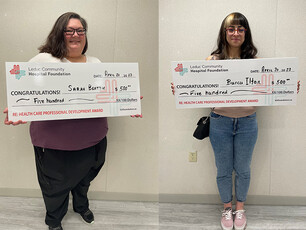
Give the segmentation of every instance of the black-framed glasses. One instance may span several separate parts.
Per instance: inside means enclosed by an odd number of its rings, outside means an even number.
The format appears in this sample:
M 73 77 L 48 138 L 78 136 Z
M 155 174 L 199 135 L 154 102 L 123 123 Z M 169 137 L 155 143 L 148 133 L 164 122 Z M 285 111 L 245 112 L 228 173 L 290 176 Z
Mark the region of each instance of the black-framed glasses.
M 65 34 L 71 36 L 73 36 L 75 32 L 80 36 L 85 35 L 86 33 L 86 29 L 73 29 L 72 28 L 64 30 Z
M 246 29 L 243 27 L 229 27 L 225 29 L 229 35 L 233 35 L 235 32 L 236 30 L 238 34 L 244 34 L 247 29 Z

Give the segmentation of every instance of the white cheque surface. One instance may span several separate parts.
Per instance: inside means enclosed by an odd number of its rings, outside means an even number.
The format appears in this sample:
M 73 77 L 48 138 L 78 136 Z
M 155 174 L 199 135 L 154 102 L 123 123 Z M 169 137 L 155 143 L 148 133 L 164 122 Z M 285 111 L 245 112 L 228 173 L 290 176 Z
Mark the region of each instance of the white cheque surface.
M 220 107 L 247 106 L 263 106 L 296 105 L 298 65 L 298 58 L 265 58 L 263 59 L 244 59 L 200 61 L 178 61 L 172 62 L 172 73 L 175 90 L 176 108 L 182 108 Z
M 21 120 L 26 121 L 67 119 L 100 117 L 125 116 L 131 115 L 141 114 L 138 63 L 41 63 L 19 62 L 6 62 L 7 95 L 9 114 L 9 119 L 13 121 Z

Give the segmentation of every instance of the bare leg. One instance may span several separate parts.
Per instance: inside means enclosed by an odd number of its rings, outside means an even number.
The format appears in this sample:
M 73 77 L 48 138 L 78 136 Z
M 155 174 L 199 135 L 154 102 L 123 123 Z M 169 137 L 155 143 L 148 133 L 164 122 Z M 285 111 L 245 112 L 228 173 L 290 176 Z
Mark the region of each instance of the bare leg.
M 241 202 L 237 201 L 236 204 L 236 210 L 244 210 L 244 202 Z
M 232 208 L 232 202 L 228 202 L 230 203 L 224 203 L 224 209 L 228 208 Z

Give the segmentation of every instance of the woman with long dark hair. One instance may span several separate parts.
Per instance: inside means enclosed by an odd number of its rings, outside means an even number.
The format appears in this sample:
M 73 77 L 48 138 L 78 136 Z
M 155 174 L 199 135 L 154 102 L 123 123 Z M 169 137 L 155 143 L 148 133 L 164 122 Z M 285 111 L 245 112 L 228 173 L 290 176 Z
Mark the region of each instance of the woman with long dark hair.
M 61 223 L 68 209 L 69 197 L 70 191 L 72 195 L 72 202 L 74 211 L 79 214 L 86 223 L 94 223 L 94 216 L 92 212 L 89 208 L 89 203 L 87 195 L 91 181 L 97 176 L 105 161 L 105 155 L 107 144 L 106 136 L 108 129 L 107 118 L 91 118 L 89 119 L 78 119 L 43 121 L 33 121 L 30 125 L 30 134 L 35 153 L 35 157 L 38 181 L 41 189 L 46 209 L 45 223 L 49 226 L 49 230 L 63 230 Z M 88 46 L 87 35 L 87 24 L 85 20 L 77 14 L 72 12 L 67 12 L 60 16 L 55 23 L 44 45 L 39 48 L 40 53 L 31 59 L 29 62 L 75 63 L 73 62 L 88 63 L 100 63 L 99 59 L 85 55 Z M 8 120 L 7 114 L 4 124 L 11 125 L 16 125 L 26 123 L 22 121 L 13 122 Z
M 232 229 L 241 230 L 246 228 L 246 217 L 244 207 L 250 183 L 250 168 L 253 150 L 257 139 L 258 130 L 255 109 L 255 107 L 216 107 L 212 109 L 210 124 L 210 140 L 214 151 L 217 170 L 217 183 L 219 192 L 221 199 L 224 204 L 224 209 L 222 213 L 221 225 L 224 230 L 228 230 Z M 218 47 L 206 60 L 243 59 L 247 59 L 256 58 L 257 50 L 253 43 L 252 39 L 251 30 L 248 22 L 245 16 L 238 12 L 229 14 L 222 22 L 217 43 Z M 232 205 L 233 198 L 232 191 L 232 173 L 235 172 L 235 184 L 236 210 L 233 212 Z

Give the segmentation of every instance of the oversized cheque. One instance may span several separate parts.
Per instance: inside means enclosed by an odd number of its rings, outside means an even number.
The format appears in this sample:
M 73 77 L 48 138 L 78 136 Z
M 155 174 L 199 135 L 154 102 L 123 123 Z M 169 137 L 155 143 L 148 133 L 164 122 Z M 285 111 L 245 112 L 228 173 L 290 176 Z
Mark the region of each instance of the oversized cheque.
M 264 59 L 245 59 L 202 61 L 179 61 L 172 62 L 172 73 L 175 90 L 176 108 L 182 108 L 220 107 L 245 106 L 266 106 L 289 105 L 296 105 L 298 65 L 298 58 L 266 58 Z
M 9 119 L 13 121 L 22 120 L 26 121 L 66 119 L 79 118 L 101 117 L 122 116 L 141 114 L 139 80 L 138 67 L 138 63 L 54 63 L 6 62 L 7 95 L 9 114 Z

